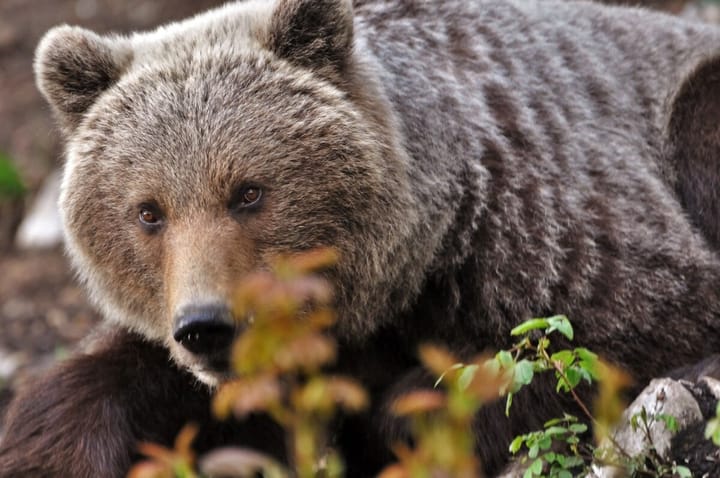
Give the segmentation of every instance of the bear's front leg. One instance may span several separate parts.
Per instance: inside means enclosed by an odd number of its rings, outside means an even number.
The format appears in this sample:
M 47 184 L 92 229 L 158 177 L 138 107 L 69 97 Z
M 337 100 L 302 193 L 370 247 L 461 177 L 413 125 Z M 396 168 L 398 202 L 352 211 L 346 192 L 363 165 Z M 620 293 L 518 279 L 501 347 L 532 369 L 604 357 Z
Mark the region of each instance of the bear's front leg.
M 124 477 L 133 461 L 138 460 L 137 445 L 139 441 L 149 441 L 165 445 L 171 444 L 181 427 L 192 420 L 202 426 L 194 444 L 202 451 L 230 441 L 282 454 L 282 436 L 276 427 L 260 416 L 240 425 L 236 423 L 219 423 L 213 420 L 210 413 L 211 392 L 188 373 L 178 368 L 171 362 L 165 349 L 127 332 L 116 331 L 105 336 L 91 352 L 79 355 L 59 365 L 21 390 L 10 405 L 5 420 L 5 434 L 0 444 L 0 478 L 25 476 L 42 477 Z

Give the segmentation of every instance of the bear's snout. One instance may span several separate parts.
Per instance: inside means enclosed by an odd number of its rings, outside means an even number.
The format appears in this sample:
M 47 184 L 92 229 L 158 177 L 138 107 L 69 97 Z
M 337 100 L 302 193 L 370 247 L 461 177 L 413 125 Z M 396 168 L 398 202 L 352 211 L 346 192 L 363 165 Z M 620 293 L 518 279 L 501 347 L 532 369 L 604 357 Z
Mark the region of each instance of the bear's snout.
M 230 347 L 235 337 L 237 330 L 236 324 L 228 307 L 221 305 L 206 305 L 185 307 L 177 316 L 174 321 L 173 336 L 175 340 L 187 350 L 200 358 L 203 358 L 213 365 L 226 364 L 229 358 Z

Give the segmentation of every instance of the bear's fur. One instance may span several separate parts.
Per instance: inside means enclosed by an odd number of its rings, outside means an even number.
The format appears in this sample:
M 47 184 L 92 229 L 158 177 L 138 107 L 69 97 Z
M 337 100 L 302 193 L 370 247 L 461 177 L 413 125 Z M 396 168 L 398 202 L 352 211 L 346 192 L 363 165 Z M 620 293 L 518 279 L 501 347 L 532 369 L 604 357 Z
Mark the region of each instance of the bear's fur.
M 94 345 L 94 349 L 64 362 L 41 380 L 37 380 L 23 389 L 23 399 L 15 400 L 8 411 L 4 425 L 9 430 L 3 440 L 0 456 L 0 477 L 123 477 L 133 461 L 138 459 L 137 445 L 139 441 L 171 444 L 184 423 L 192 422 L 204 425 L 197 440 L 202 452 L 229 443 L 250 443 L 257 448 L 282 459 L 284 438 L 280 428 L 266 417 L 254 416 L 241 427 L 232 422 L 218 422 L 211 417 L 209 389 L 198 385 L 190 373 L 178 368 L 168 360 L 167 350 L 134 334 L 119 329 L 102 337 Z M 159 407 L 148 407 L 149 403 L 156 403 Z
M 61 205 L 69 253 L 93 299 L 119 330 L 92 352 L 63 365 L 14 400 L 0 452 L 0 476 L 55 474 L 64 467 L 85 474 L 122 475 L 138 438 L 165 442 L 208 401 L 208 393 L 181 368 L 211 386 L 223 377 L 173 340 L 173 321 L 180 311 L 198 304 L 227 301 L 236 280 L 253 269 L 266 267 L 273 257 L 319 246 L 336 247 L 342 260 L 328 275 L 335 287 L 340 349 L 339 369 L 361 379 L 373 394 L 372 410 L 338 425 L 337 444 L 347 456 L 350 476 L 369 476 L 389 459 L 388 445 L 404 435 L 402 424 L 390 419 L 386 404 L 399 392 L 428 383 L 414 356 L 420 342 L 443 342 L 463 356 L 508 346 L 510 329 L 527 318 L 565 312 L 575 324 L 576 341 L 629 371 L 640 385 L 671 367 L 695 363 L 720 347 L 720 228 L 717 221 L 720 160 L 720 30 L 645 11 L 560 1 L 500 0 L 465 1 L 361 0 L 352 7 L 348 0 L 253 0 L 234 4 L 152 32 L 102 37 L 81 28 L 61 26 L 48 33 L 37 50 L 38 86 L 50 102 L 68 141 Z M 494 474 L 504 464 L 510 439 L 568 406 L 545 379 L 517 396 L 510 419 L 497 407 L 485 407 L 478 418 L 478 449 L 487 473 Z M 237 194 L 247 185 L 262 189 L 262 201 L 253 210 L 237 206 Z M 141 227 L 137 215 L 148 207 L 162 222 Z M 137 406 L 127 402 L 130 387 L 139 389 Z M 88 444 L 87 428 L 101 438 Z

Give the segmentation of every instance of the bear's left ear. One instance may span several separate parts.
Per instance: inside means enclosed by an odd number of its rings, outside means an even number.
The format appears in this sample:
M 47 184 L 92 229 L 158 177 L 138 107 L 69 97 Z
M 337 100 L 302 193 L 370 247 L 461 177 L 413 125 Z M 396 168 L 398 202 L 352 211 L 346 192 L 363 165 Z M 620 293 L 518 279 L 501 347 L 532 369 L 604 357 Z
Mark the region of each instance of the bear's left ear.
M 351 0 L 279 0 L 272 15 L 269 31 L 268 44 L 269 49 L 281 57 L 295 64 L 309 68 L 333 79 L 343 73 L 351 53 L 353 37 L 353 13 Z
M 104 91 L 118 80 L 132 56 L 131 48 L 124 39 L 102 37 L 86 29 L 64 25 L 54 28 L 43 37 L 36 51 L 34 66 L 37 86 L 53 109 L 61 126 L 66 134 L 75 130 L 86 112 Z

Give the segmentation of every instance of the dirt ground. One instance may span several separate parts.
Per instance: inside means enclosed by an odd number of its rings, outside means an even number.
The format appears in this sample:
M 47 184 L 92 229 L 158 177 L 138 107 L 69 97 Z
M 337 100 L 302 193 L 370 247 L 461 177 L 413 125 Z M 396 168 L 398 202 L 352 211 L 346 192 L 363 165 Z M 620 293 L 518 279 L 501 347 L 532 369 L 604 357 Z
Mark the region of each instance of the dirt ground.
M 7 154 L 16 164 L 30 193 L 21 201 L 0 203 L 0 413 L 19 383 L 70 352 L 74 346 L 97 322 L 98 316 L 88 304 L 83 293 L 75 282 L 60 248 L 41 252 L 20 252 L 12 248 L 12 237 L 25 209 L 49 172 L 59 166 L 61 146 L 47 107 L 36 90 L 32 74 L 32 58 L 34 49 L 43 32 L 55 24 L 66 23 L 81 25 L 101 32 L 145 29 L 171 19 L 182 18 L 225 1 L 218 0 L 0 0 L 0 152 Z M 647 0 L 677 12 L 687 0 Z

